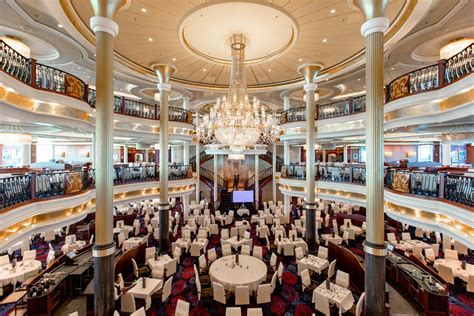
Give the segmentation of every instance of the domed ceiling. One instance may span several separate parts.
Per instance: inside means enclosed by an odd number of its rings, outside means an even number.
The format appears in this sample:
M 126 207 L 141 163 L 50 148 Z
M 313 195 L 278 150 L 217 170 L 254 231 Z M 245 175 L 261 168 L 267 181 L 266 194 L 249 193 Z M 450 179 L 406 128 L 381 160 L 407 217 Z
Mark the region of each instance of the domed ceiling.
M 348 5 L 348 1 L 323 0 L 227 1 L 142 0 L 133 2 L 129 8 L 117 14 L 116 20 L 120 28 L 119 34 L 115 40 L 115 51 L 128 65 L 141 72 L 151 74 L 150 66 L 155 63 L 174 63 L 179 71 L 172 76 L 174 81 L 208 88 L 228 86 L 230 72 L 230 50 L 228 40 L 232 34 L 242 34 L 247 38 L 246 53 L 246 79 L 249 87 L 275 86 L 301 81 L 301 76 L 296 70 L 298 65 L 311 61 L 322 63 L 326 69 L 341 64 L 360 52 L 364 47 L 364 40 L 360 34 L 360 27 L 363 22 L 363 17 L 361 13 Z M 89 21 L 93 11 L 89 0 L 62 0 L 63 9 L 70 13 L 69 17 L 88 40 L 93 40 L 92 32 L 89 27 Z M 403 0 L 390 0 L 386 14 L 391 23 L 401 14 L 407 2 Z

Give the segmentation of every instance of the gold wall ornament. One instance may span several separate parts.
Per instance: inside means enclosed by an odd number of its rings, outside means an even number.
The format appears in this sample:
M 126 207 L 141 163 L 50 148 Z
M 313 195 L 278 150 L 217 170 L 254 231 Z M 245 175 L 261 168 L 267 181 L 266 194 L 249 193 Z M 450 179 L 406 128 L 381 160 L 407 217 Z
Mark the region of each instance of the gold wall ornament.
M 83 189 L 82 174 L 77 172 L 73 172 L 66 174 L 65 179 L 66 194 L 81 192 Z
M 393 190 L 401 192 L 408 193 L 410 192 L 409 186 L 410 178 L 410 174 L 398 173 L 394 173 L 394 178 L 392 184 Z
M 392 101 L 399 98 L 406 96 L 410 94 L 409 83 L 410 85 L 410 80 L 409 75 L 405 75 L 405 76 L 399 78 L 394 81 L 389 85 L 390 89 L 389 94 L 391 98 Z
M 76 77 L 68 74 L 65 76 L 66 88 L 66 95 L 82 100 L 84 99 L 85 91 L 86 88 L 84 83 Z

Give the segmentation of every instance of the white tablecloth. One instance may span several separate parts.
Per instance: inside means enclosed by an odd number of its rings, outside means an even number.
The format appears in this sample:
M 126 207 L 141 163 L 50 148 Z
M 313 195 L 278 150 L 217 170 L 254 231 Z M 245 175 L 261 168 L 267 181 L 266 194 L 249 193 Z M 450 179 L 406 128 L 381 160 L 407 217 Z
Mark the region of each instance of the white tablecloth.
M 413 246 L 420 245 L 421 245 L 422 249 L 432 248 L 431 247 L 431 245 L 422 241 L 418 240 L 408 240 L 404 241 L 406 242 L 413 245 Z M 413 248 L 415 248 L 414 246 Z
M 140 245 L 140 244 L 144 242 L 144 238 L 142 237 L 132 237 L 124 241 L 123 246 L 123 250 L 126 251 Z
M 247 209 L 243 209 L 241 208 L 237 210 L 237 214 L 240 216 L 245 215 L 243 214 L 250 215 L 250 211 Z
M 18 282 L 22 282 L 29 277 L 37 274 L 41 268 L 41 261 L 35 260 L 28 260 L 26 261 L 18 262 L 14 271 L 11 265 L 7 265 L 0 267 L 0 287 L 7 286 L 5 285 L 11 284 L 15 285 Z
M 400 242 L 396 241 L 391 241 L 390 244 L 391 244 L 396 248 L 400 249 L 404 251 L 413 251 L 413 250 L 415 247 L 415 245 L 406 241 L 402 240 L 398 241 Z
M 313 292 L 313 297 L 312 302 L 315 303 L 315 295 L 317 291 L 327 297 L 330 303 L 335 304 L 338 308 L 342 305 L 344 310 L 349 310 L 354 303 L 354 299 L 351 291 L 347 289 L 337 285 L 333 283 L 330 284 L 330 289 L 326 289 L 326 282 L 322 282 Z
M 327 242 L 329 242 L 329 241 L 335 244 L 340 245 L 342 243 L 343 239 L 343 238 L 336 234 L 335 235 L 333 238 L 332 234 L 323 234 L 322 233 L 321 238 Z
M 129 293 L 133 294 L 134 298 L 144 299 L 146 303 L 146 307 L 151 305 L 151 296 L 160 289 L 161 289 L 163 284 L 161 279 L 146 278 L 146 285 L 144 289 L 142 285 L 143 279 L 144 278 L 139 278 L 137 282 L 133 287 L 128 290 L 128 294 Z
M 158 256 L 158 260 L 152 259 L 148 259 L 147 262 L 148 265 L 152 270 L 159 269 L 159 267 L 166 267 L 167 264 L 172 261 L 172 258 L 167 254 L 166 254 L 159 257 Z
M 346 230 L 353 230 L 355 235 L 359 235 L 363 232 L 362 231 L 361 227 L 359 227 L 354 225 L 350 225 L 348 228 L 347 225 L 340 225 L 342 226 L 340 228 L 343 233 Z
M 294 248 L 301 247 L 306 255 L 307 251 L 308 253 L 308 247 L 306 242 L 301 238 L 296 238 L 295 241 L 290 240 L 292 239 L 287 238 L 283 238 L 280 242 L 277 238 L 275 241 L 275 245 L 277 246 L 277 250 L 278 254 L 281 254 L 285 247 L 290 246 Z
M 470 275 L 474 275 L 474 265 L 470 264 L 466 264 L 466 270 L 462 269 L 462 261 L 458 260 L 440 259 L 436 259 L 434 263 L 434 267 L 437 269 L 439 265 L 441 265 L 446 266 L 451 268 L 454 276 L 459 278 L 466 282 L 468 282 L 469 277 Z
M 172 249 L 173 251 L 175 247 L 179 247 L 185 250 L 185 252 L 188 252 L 191 242 L 191 240 L 186 240 L 182 238 L 178 238 L 175 242 L 172 243 Z
M 237 240 L 237 236 L 235 236 L 224 240 L 224 243 L 226 243 L 230 244 L 232 248 L 237 249 L 241 247 L 242 245 L 246 244 L 251 246 L 253 242 L 252 239 L 247 239 L 240 237 L 239 236 L 239 240 Z
M 68 244 L 64 244 L 61 248 L 61 251 L 65 254 L 66 254 L 72 251 L 82 249 L 86 244 L 86 242 L 82 240 L 77 240 L 76 242 Z
M 265 263 L 257 258 L 251 256 L 239 255 L 239 265 L 231 266 L 235 261 L 235 255 L 223 257 L 212 263 L 209 270 L 209 274 L 212 282 L 216 282 L 222 284 L 226 290 L 231 291 L 235 293 L 236 286 L 249 286 L 250 291 L 256 291 L 259 285 L 266 280 L 267 274 L 267 267 Z
M 298 261 L 298 266 L 303 266 L 307 268 L 320 274 L 324 269 L 328 268 L 329 264 L 329 261 L 325 259 L 312 255 L 308 255 L 308 256 Z M 299 268 L 298 271 L 300 271 L 304 270 L 304 268 Z
M 116 234 L 120 233 L 122 229 L 127 230 L 129 233 L 133 231 L 134 229 L 134 227 L 129 225 L 125 225 L 121 228 L 116 227 L 114 228 L 113 229 L 113 233 Z

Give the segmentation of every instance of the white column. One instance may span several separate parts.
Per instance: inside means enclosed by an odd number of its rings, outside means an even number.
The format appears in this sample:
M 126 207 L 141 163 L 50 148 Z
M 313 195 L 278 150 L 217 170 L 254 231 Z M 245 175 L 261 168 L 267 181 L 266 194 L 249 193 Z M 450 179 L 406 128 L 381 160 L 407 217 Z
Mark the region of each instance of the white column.
M 288 141 L 285 141 L 283 142 L 284 146 L 284 163 L 285 165 L 289 165 L 290 163 L 290 145 Z
M 187 194 L 182 197 L 183 199 L 183 210 L 184 218 L 188 218 L 187 217 L 189 214 L 189 194 Z
M 92 134 L 91 145 L 91 160 L 92 168 L 95 168 L 96 162 L 95 163 L 96 152 L 96 148 L 95 150 L 96 144 L 96 138 L 95 133 Z
M 128 163 L 128 146 L 126 145 L 123 146 L 124 154 L 123 163 L 126 164 Z
M 290 97 L 288 96 L 284 96 L 283 99 L 284 103 L 283 101 L 283 107 L 284 111 L 289 110 L 291 105 L 290 104 Z
M 277 172 L 276 167 L 276 158 L 277 156 L 276 151 L 277 153 L 276 143 L 273 143 L 272 150 L 272 199 L 276 204 L 277 198 L 277 190 L 275 174 Z
M 284 196 L 284 208 L 285 214 L 288 214 L 291 210 L 290 202 L 291 200 L 291 196 L 286 194 Z
M 187 96 L 183 96 L 183 102 L 182 106 L 184 110 L 189 110 L 189 102 L 190 98 Z
M 175 146 L 177 145 L 170 145 L 171 153 L 171 159 L 170 163 L 175 163 L 176 161 L 175 157 L 176 153 L 176 149 Z
M 189 163 L 189 141 L 184 141 L 183 146 L 183 164 L 188 165 Z
M 144 162 L 147 162 L 145 163 L 149 162 L 149 151 L 150 150 L 146 149 L 144 151 Z
M 214 154 L 214 168 L 213 173 L 214 171 L 213 188 L 213 198 L 214 206 L 216 207 L 218 191 L 217 176 L 218 176 L 217 171 L 218 173 L 218 155 Z
M 20 165 L 23 166 L 29 166 L 31 163 L 31 144 L 22 144 L 21 149 L 21 156 Z
M 442 142 L 442 165 L 446 166 L 450 166 L 451 164 L 451 143 Z
M 199 140 L 197 141 L 195 152 L 196 150 L 196 178 L 197 176 L 196 189 L 195 198 L 198 204 L 200 201 L 200 146 Z
M 322 149 L 322 162 L 324 163 L 328 162 L 325 160 L 327 160 L 326 155 L 326 149 Z
M 344 145 L 343 148 L 343 162 L 346 163 L 348 162 L 348 145 Z
M 258 210 L 259 200 L 259 156 L 257 153 L 255 156 L 255 184 L 254 188 L 255 194 L 255 203 Z

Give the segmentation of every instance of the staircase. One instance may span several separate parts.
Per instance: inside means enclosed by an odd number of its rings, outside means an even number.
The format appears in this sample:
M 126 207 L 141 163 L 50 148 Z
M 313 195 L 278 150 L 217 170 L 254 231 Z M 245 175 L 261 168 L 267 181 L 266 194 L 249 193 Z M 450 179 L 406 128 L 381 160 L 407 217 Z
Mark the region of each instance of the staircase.
M 213 155 L 208 154 L 207 155 L 205 151 L 202 151 L 199 155 L 200 165 L 204 164 L 207 161 L 213 158 Z M 196 169 L 196 156 L 194 156 L 189 159 L 189 164 L 192 165 L 193 170 L 195 173 Z
M 260 155 L 259 156 L 260 159 L 265 161 L 271 165 L 272 165 L 273 157 L 273 156 L 272 152 L 268 151 L 264 154 Z M 276 156 L 276 170 L 280 170 L 282 165 L 284 164 L 284 161 L 282 157 Z

